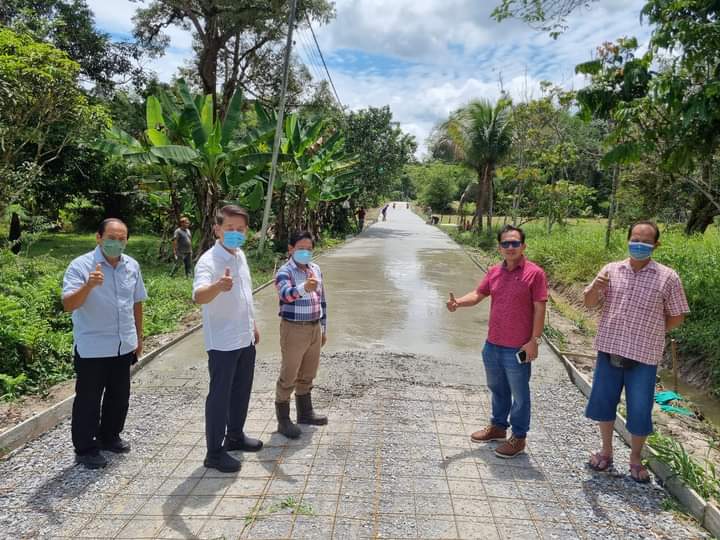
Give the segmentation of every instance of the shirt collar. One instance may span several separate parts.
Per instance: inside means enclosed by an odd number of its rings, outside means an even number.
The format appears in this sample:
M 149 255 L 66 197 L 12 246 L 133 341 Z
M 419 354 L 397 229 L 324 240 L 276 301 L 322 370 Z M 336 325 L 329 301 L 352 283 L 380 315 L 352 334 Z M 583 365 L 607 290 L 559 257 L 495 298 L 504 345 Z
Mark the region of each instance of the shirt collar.
M 527 258 L 523 255 L 520 260 L 518 264 L 512 271 L 513 272 L 520 269 L 523 269 L 525 265 L 526 259 Z M 508 271 L 507 269 L 507 265 L 505 260 L 503 260 L 502 265 L 501 265 L 503 270 Z
M 292 256 L 290 256 L 288 262 L 291 267 L 299 271 L 305 271 L 299 267 L 296 262 Z M 311 262 L 306 265 L 308 268 L 312 268 L 312 262 Z
M 104 264 L 112 267 L 112 266 L 105 257 L 100 246 L 101 245 L 97 245 L 93 253 L 93 262 L 96 264 Z M 118 264 L 118 266 L 125 263 L 125 255 L 121 254 Z
M 653 273 L 657 272 L 657 264 L 652 258 L 649 263 L 644 267 L 636 273 L 640 273 L 646 271 L 653 272 Z M 630 263 L 631 258 L 627 258 L 621 262 L 620 266 L 632 272 L 634 272 Z
M 227 261 L 236 259 L 238 253 L 240 249 L 236 250 L 235 254 L 228 252 L 222 245 L 219 239 L 217 239 L 215 244 L 212 248 L 215 250 L 215 254 L 222 259 Z

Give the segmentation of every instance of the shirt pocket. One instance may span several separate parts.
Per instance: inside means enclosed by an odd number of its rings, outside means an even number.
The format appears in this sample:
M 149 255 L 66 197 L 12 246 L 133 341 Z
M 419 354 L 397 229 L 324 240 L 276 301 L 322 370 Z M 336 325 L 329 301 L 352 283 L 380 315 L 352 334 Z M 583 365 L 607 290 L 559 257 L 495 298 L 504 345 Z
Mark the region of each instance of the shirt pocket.
M 118 272 L 117 280 L 118 292 L 118 301 L 123 305 L 134 305 L 134 293 L 138 279 L 138 274 L 135 270 L 127 269 L 126 270 Z
M 652 313 L 664 313 L 664 308 L 663 297 L 661 289 L 653 285 L 649 287 L 644 287 L 639 291 L 637 291 L 639 297 L 638 300 L 638 306 L 641 310 Z

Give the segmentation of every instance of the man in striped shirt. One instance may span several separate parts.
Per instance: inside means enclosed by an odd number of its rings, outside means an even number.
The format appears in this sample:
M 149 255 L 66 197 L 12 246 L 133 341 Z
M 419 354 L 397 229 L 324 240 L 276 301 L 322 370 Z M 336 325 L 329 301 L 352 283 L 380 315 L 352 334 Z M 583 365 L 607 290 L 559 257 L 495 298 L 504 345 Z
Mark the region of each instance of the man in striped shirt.
M 291 237 L 289 243 L 290 259 L 276 272 L 275 283 L 279 298 L 280 334 L 282 359 L 280 373 L 276 387 L 276 410 L 279 432 L 289 438 L 298 438 L 301 432 L 298 426 L 291 421 L 289 413 L 289 403 L 291 395 L 295 391 L 298 424 L 324 425 L 328 422 L 327 417 L 314 413 L 311 398 L 312 383 L 318 371 L 321 348 L 327 341 L 327 315 L 324 286 L 320 266 L 311 262 L 314 239 L 309 231 L 300 231 Z

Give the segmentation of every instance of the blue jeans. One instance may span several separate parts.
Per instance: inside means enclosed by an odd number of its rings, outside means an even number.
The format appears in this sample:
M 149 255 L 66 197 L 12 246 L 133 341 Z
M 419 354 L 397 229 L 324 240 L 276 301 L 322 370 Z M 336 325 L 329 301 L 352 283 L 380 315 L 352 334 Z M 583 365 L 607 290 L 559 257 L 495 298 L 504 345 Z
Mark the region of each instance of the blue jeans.
M 515 355 L 520 349 L 495 345 L 487 341 L 482 352 L 487 381 L 492 397 L 492 415 L 490 420 L 492 424 L 506 429 L 511 426 L 513 435 L 517 438 L 525 438 L 530 427 L 531 407 L 530 389 L 529 385 L 531 374 L 531 363 L 519 364 Z
M 623 388 L 625 389 L 627 416 L 627 429 L 633 435 L 642 437 L 650 435 L 653 431 L 652 412 L 654 400 L 657 366 L 639 363 L 630 369 L 613 366 L 607 353 L 598 351 L 597 360 L 593 380 L 591 393 L 588 401 L 585 414 L 587 418 L 597 421 L 603 422 L 615 420 L 617 406 L 620 400 Z

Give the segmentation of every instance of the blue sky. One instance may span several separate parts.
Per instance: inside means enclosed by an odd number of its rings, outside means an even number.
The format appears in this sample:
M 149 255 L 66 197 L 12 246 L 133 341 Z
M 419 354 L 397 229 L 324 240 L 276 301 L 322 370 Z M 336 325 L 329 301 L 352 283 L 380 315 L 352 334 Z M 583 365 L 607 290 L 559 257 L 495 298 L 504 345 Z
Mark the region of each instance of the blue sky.
M 549 80 L 568 88 L 579 88 L 585 84 L 584 78 L 574 75 L 574 66 L 591 58 L 597 46 L 624 36 L 636 36 L 644 48 L 651 30 L 640 22 L 641 0 L 600 0 L 578 11 L 568 21 L 570 29 L 556 40 L 517 21 L 496 22 L 489 17 L 497 0 L 336 0 L 337 16 L 329 25 L 314 28 L 341 100 L 349 109 L 389 105 L 402 128 L 416 136 L 420 145 L 419 155 L 424 152 L 426 139 L 433 126 L 451 112 L 474 98 L 497 98 L 502 87 L 518 99 L 539 95 L 539 81 Z M 131 18 L 138 5 L 127 0 L 88 0 L 100 28 L 114 35 L 129 35 L 132 28 Z M 164 80 L 169 79 L 179 66 L 191 59 L 191 36 L 179 27 L 170 31 L 171 47 L 165 56 L 148 64 Z M 307 30 L 300 30 L 295 40 L 295 51 L 302 61 L 311 65 L 311 72 L 318 77 L 324 76 L 317 57 L 311 54 L 312 38 Z

